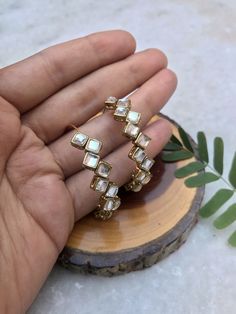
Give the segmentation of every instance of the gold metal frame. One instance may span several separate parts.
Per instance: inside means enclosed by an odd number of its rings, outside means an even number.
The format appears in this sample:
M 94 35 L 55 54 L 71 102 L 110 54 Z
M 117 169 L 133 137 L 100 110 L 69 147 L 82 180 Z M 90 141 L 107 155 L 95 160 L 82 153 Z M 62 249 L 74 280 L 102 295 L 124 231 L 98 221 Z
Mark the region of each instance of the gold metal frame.
M 109 176 L 112 168 L 111 164 L 101 159 L 99 153 L 102 148 L 102 142 L 96 139 L 88 137 L 87 135 L 79 131 L 78 127 L 71 125 L 77 132 L 73 136 L 71 140 L 71 145 L 76 148 L 85 151 L 85 156 L 83 162 L 83 167 L 90 170 L 94 171 L 94 176 L 89 187 L 95 191 L 102 193 L 97 207 L 94 212 L 94 217 L 104 220 L 111 218 L 112 214 L 119 208 L 120 204 L 120 198 L 116 195 L 118 191 L 118 186 L 113 182 L 109 180 Z M 87 143 L 91 140 L 95 140 L 98 145 L 98 149 L 94 150 L 94 152 L 92 148 L 88 149 Z M 105 196 L 111 187 L 113 187 L 113 192 L 116 192 L 113 197 Z M 103 166 L 103 173 L 98 171 L 100 166 Z
M 125 186 L 126 190 L 130 190 L 136 192 L 140 191 L 143 186 L 149 182 L 152 176 L 150 172 L 150 169 L 153 165 L 155 161 L 147 156 L 145 150 L 151 140 L 151 138 L 144 134 L 140 129 L 139 125 L 141 118 L 141 114 L 137 112 L 131 110 L 132 105 L 130 99 L 126 99 L 124 100 L 115 98 L 114 96 L 109 96 L 105 102 L 105 106 L 104 110 L 114 110 L 113 116 L 116 121 L 125 122 L 125 125 L 122 131 L 123 135 L 127 137 L 132 141 L 133 145 L 128 155 L 136 164 L 136 171 L 132 175 L 131 179 Z M 130 112 L 131 117 L 127 118 Z M 142 172 L 142 176 L 139 174 Z

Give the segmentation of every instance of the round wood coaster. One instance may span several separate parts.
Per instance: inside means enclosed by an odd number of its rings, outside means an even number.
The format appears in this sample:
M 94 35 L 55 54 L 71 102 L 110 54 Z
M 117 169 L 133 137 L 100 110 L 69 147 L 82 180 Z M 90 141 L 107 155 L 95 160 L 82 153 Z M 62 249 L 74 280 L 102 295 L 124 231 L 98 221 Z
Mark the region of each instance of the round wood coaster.
M 163 163 L 158 155 L 155 164 L 152 169 L 153 178 L 139 193 L 121 191 L 120 195 L 122 200 L 122 205 L 114 215 L 108 221 L 101 221 L 94 218 L 92 214 L 88 215 L 75 224 L 74 228 L 66 246 L 60 256 L 59 261 L 63 266 L 84 273 L 91 273 L 99 275 L 109 276 L 121 274 L 136 270 L 139 270 L 150 266 L 167 256 L 174 251 L 179 248 L 181 244 L 185 242 L 190 231 L 197 221 L 198 217 L 198 212 L 204 193 L 204 188 L 194 189 L 187 188 L 184 184 L 184 180 L 175 178 L 174 173 L 175 169 L 187 164 L 192 160 L 182 161 L 175 163 Z M 178 137 L 177 124 L 168 118 L 172 122 L 174 134 Z

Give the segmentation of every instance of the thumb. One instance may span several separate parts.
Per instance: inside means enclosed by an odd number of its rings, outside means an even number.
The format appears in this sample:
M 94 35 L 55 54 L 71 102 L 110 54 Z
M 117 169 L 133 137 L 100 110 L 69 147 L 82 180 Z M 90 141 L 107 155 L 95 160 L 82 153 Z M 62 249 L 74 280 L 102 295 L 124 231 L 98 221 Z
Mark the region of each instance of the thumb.
M 4 170 L 6 165 L 7 161 L 17 145 L 19 143 L 21 136 L 20 132 L 21 126 L 19 113 L 15 107 L 0 96 L 0 176 L 2 176 Z

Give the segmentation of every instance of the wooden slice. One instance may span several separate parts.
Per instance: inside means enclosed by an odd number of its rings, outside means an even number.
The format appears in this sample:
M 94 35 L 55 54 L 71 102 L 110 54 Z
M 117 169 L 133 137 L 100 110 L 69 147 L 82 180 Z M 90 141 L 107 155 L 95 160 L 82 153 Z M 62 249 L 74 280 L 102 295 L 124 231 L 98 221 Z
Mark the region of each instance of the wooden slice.
M 174 173 L 175 169 L 188 164 L 191 160 L 168 164 L 161 161 L 160 156 L 157 156 L 155 165 L 152 170 L 153 176 L 152 180 L 139 193 L 121 191 L 122 204 L 118 211 L 107 221 L 96 220 L 92 214 L 88 215 L 75 224 L 74 228 L 66 246 L 59 258 L 59 262 L 65 267 L 84 273 L 91 273 L 99 275 L 109 276 L 121 274 L 136 270 L 139 270 L 150 266 L 167 256 L 174 251 L 179 248 L 181 244 L 185 242 L 190 231 L 197 221 L 198 217 L 198 212 L 204 193 L 204 188 L 193 189 L 187 188 L 184 184 L 184 180 L 175 178 Z M 174 133 L 178 138 L 177 124 L 168 118 L 173 123 Z

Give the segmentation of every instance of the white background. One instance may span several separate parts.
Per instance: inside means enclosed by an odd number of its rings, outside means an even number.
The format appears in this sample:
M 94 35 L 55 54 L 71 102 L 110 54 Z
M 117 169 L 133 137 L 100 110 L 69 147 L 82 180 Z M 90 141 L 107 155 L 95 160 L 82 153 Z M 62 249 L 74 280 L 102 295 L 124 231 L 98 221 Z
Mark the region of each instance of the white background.
M 159 47 L 169 56 L 169 66 L 177 73 L 179 80 L 177 92 L 163 111 L 180 123 L 194 138 L 198 130 L 204 130 L 211 141 L 217 135 L 224 137 L 227 151 L 226 158 L 226 171 L 229 167 L 236 146 L 235 132 L 236 112 L 236 4 L 234 0 L 223 1 L 177 0 L 170 1 L 152 0 L 140 1 L 124 0 L 120 1 L 70 0 L 46 1 L 0 0 L 0 66 L 8 65 L 55 43 L 78 37 L 94 31 L 118 28 L 126 29 L 136 37 L 139 50 L 151 47 Z M 223 232 L 216 231 L 211 224 L 211 220 L 200 221 L 188 239 L 187 243 L 176 252 L 160 263 L 148 269 L 113 278 L 103 278 L 90 275 L 86 276 L 72 273 L 56 265 L 29 312 L 31 314 L 47 313 L 80 314 L 90 313 L 103 314 L 133 313 L 178 314 L 232 314 L 236 312 L 236 250 L 227 246 L 227 237 L 234 230 L 235 226 Z M 213 184 L 206 190 L 206 199 L 210 197 L 219 185 Z

